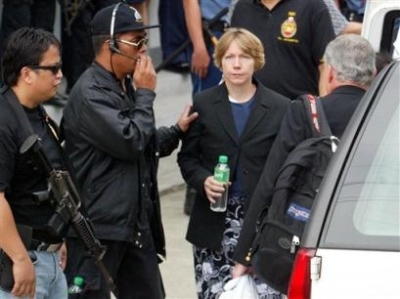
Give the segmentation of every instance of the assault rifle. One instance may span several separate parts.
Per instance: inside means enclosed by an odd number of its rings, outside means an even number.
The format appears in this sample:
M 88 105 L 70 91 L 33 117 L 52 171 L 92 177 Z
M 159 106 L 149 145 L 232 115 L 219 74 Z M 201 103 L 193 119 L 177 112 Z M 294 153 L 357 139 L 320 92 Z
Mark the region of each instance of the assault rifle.
M 60 5 L 63 13 L 65 22 L 65 26 L 64 30 L 70 35 L 72 34 L 71 31 L 71 27 L 73 23 L 80 13 L 89 5 L 93 5 L 90 0 L 59 0 Z
M 88 220 L 80 213 L 81 201 L 79 194 L 68 171 L 57 170 L 52 167 L 42 148 L 41 141 L 37 135 L 31 135 L 25 140 L 20 149 L 20 155 L 28 155 L 35 158 L 35 162 L 48 174 L 49 190 L 46 195 L 40 194 L 36 198 L 40 201 L 52 199 L 55 210 L 55 213 L 49 222 L 48 229 L 53 235 L 59 235 L 67 223 L 72 227 L 84 244 L 89 256 L 93 257 L 96 263 L 103 275 L 111 291 L 115 294 L 115 285 L 112 279 L 104 265 L 102 259 L 106 251 L 106 247 L 101 245 L 100 241 L 96 238 Z

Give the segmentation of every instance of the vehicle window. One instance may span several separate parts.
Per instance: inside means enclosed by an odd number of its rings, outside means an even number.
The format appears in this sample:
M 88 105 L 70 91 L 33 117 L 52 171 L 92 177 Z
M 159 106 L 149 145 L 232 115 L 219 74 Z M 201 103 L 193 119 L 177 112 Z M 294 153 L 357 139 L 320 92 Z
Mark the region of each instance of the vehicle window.
M 397 53 L 400 49 L 396 49 L 395 42 L 397 38 L 399 33 L 400 19 L 400 10 L 394 10 L 389 12 L 385 15 L 382 30 L 380 49 L 381 52 L 389 53 L 391 57 L 396 58 Z
M 398 67 L 396 73 L 385 87 L 384 91 L 380 96 L 379 101 L 368 119 L 360 140 L 350 156 L 350 165 L 340 185 L 330 222 L 325 237 L 325 245 L 344 248 L 355 248 L 390 249 L 399 250 L 400 244 L 400 152 L 399 105 L 400 91 L 398 85 L 400 81 Z
M 400 59 L 400 17 L 396 17 L 393 24 L 392 35 L 392 40 L 391 57 L 394 59 Z
M 399 209 L 399 188 L 400 184 L 399 151 L 400 146 L 399 139 L 399 109 L 397 108 L 385 131 L 381 142 L 377 146 L 375 155 L 372 159 L 370 164 L 366 170 L 367 174 L 365 180 L 362 184 L 360 195 L 356 204 L 353 217 L 353 222 L 356 230 L 365 235 L 400 236 Z

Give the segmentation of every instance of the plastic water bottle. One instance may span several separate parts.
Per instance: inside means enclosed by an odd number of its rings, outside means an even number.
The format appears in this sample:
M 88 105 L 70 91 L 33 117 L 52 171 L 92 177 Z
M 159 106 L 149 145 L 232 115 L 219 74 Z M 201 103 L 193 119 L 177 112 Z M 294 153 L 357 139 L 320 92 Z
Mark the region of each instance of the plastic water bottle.
M 219 198 L 216 198 L 216 202 L 215 203 L 211 203 L 210 206 L 211 210 L 215 212 L 224 212 L 226 211 L 228 196 L 228 185 L 230 173 L 230 170 L 228 164 L 228 157 L 224 155 L 220 155 L 219 158 L 219 162 L 216 166 L 214 170 L 214 179 L 219 182 L 223 184 L 224 184 L 225 191 L 223 193 Z
M 83 292 L 84 284 L 84 278 L 81 276 L 75 276 L 73 280 L 73 284 L 68 288 L 69 299 L 78 299 Z

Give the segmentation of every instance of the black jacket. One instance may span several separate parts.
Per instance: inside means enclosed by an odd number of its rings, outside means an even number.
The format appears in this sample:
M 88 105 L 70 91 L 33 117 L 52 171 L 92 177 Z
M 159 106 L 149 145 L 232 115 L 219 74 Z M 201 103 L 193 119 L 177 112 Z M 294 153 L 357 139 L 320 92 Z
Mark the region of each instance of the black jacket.
M 291 104 L 282 122 L 282 126 L 271 150 L 262 174 L 253 195 L 249 209 L 245 217 L 240 237 L 234 255 L 234 260 L 239 262 L 245 265 L 248 264 L 246 257 L 250 249 L 255 235 L 257 222 L 259 214 L 264 208 L 268 207 L 273 194 L 273 186 L 276 175 L 289 153 L 301 142 L 312 136 L 311 129 L 308 124 L 307 116 L 302 102 L 295 100 Z M 331 133 L 340 139 L 348 123 L 357 106 L 365 92 L 364 90 L 354 86 L 343 86 L 336 89 L 330 94 L 322 98 L 321 102 L 332 132 Z
M 174 127 L 155 129 L 153 106 L 155 93 L 149 90 L 141 89 L 134 91 L 131 84 L 126 84 L 127 92 L 123 91 L 118 80 L 95 62 L 80 78 L 71 92 L 68 103 L 64 110 L 64 114 L 61 127 L 66 139 L 65 148 L 72 162 L 85 205 L 97 236 L 102 239 L 136 242 L 139 231 L 144 247 L 150 242 L 148 238 L 152 236 L 158 253 L 165 255 L 165 242 L 161 220 L 159 199 L 156 176 L 159 156 L 169 155 L 179 144 L 178 132 Z
M 245 212 L 248 206 L 250 198 L 255 187 L 272 144 L 279 130 L 281 121 L 290 101 L 284 97 L 256 82 L 258 87 L 255 96 L 255 102 L 241 137 L 238 138 L 225 84 L 211 88 L 195 95 L 194 100 L 194 110 L 199 113 L 198 119 L 192 124 L 182 145 L 182 149 L 178 155 L 178 162 L 183 176 L 186 182 L 197 190 L 197 194 L 191 214 L 187 235 L 187 240 L 199 247 L 208 248 L 216 250 L 220 249 L 224 226 L 225 214 L 210 211 L 210 203 L 204 193 L 204 182 L 207 177 L 213 175 L 214 168 L 218 161 L 218 156 L 224 154 L 228 156 L 228 163 L 231 170 L 231 182 L 237 170 L 236 166 L 240 163 L 242 171 L 243 187 L 245 199 Z

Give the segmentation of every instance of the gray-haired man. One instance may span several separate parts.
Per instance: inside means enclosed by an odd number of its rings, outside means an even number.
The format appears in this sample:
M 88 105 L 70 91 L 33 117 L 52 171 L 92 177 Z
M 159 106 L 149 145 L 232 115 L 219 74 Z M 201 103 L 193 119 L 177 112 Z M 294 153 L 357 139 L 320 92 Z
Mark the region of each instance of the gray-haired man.
M 347 34 L 339 36 L 328 44 L 325 51 L 323 71 L 320 78 L 325 88 L 327 95 L 321 98 L 323 107 L 333 135 L 341 137 L 352 115 L 375 76 L 375 53 L 370 43 L 364 38 L 358 35 Z M 257 186 L 252 196 L 251 203 L 247 212 L 233 259 L 237 262 L 233 271 L 233 277 L 237 277 L 246 273 L 250 264 L 246 259 L 254 238 L 259 211 L 271 200 L 275 176 L 290 152 L 302 141 L 312 136 L 307 120 L 306 111 L 301 101 L 295 100 L 289 108 L 282 122 L 281 127 L 270 153 Z

